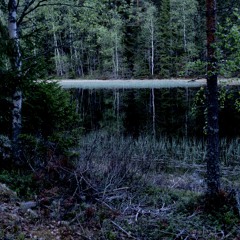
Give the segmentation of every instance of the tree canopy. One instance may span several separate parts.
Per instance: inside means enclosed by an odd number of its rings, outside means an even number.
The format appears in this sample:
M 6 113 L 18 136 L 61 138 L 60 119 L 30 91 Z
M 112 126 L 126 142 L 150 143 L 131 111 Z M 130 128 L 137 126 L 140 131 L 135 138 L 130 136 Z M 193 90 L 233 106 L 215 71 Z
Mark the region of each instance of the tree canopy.
M 21 42 L 23 66 L 24 71 L 28 71 L 29 66 L 36 64 L 36 58 L 46 65 L 36 75 L 40 77 L 46 76 L 74 78 L 85 78 L 89 77 L 110 78 L 149 77 L 153 75 L 160 78 L 165 77 L 185 77 L 205 75 L 206 59 L 205 47 L 206 43 L 205 8 L 205 1 L 190 0 L 178 1 L 173 0 L 151 1 L 120 0 L 116 1 L 110 1 L 102 0 L 98 1 L 88 0 L 81 1 L 71 0 L 66 3 L 57 0 L 45 1 L 22 1 L 18 2 L 18 15 L 17 23 L 19 27 L 19 37 Z M 219 38 L 218 49 L 220 63 L 219 65 L 221 76 L 239 76 L 239 56 L 236 43 L 239 30 L 239 13 L 237 1 L 218 1 L 218 34 Z M 1 6 L 1 30 L 6 24 L 6 5 L 4 1 Z M 6 61 L 5 66 L 9 66 Z

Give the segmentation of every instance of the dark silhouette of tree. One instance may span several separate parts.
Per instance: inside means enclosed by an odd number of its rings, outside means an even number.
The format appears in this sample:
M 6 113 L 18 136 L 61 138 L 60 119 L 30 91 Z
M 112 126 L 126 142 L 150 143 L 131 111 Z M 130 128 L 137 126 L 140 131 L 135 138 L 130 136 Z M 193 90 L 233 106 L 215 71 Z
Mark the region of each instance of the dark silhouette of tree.
M 220 189 L 220 179 L 219 146 L 219 136 L 218 115 L 218 111 L 219 109 L 218 105 L 218 101 L 217 64 L 217 60 L 215 51 L 216 35 L 216 0 L 206 0 L 206 12 L 207 34 L 207 61 L 208 59 L 207 68 L 207 193 L 212 199 L 218 196 Z

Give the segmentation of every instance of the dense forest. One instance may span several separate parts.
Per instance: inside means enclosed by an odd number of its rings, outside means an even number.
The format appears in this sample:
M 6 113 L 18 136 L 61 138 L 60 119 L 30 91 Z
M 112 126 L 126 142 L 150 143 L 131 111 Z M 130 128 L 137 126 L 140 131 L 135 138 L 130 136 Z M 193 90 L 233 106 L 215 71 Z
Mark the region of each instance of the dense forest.
M 53 76 L 55 77 L 76 78 L 147 78 L 155 76 L 159 78 L 174 77 L 204 76 L 206 72 L 206 38 L 205 1 L 199 0 L 185 0 L 181 1 L 169 0 L 154 1 L 142 0 L 116 0 L 112 1 L 104 0 L 97 1 L 93 0 L 76 1 L 70 0 L 66 3 L 52 0 L 38 3 L 30 1 L 30 9 L 24 10 L 27 6 L 24 1 L 19 1 L 18 11 L 20 16 L 18 20 L 19 28 L 19 37 L 21 42 L 23 66 L 24 72 L 29 72 L 29 68 L 33 68 L 37 64 L 41 64 L 41 72 L 39 68 L 36 74 L 38 78 Z M 217 31 L 218 42 L 216 46 L 219 63 L 219 74 L 225 77 L 239 76 L 239 34 L 239 1 L 227 0 L 218 2 L 217 11 L 218 18 Z M 1 46 L 5 45 L 4 34 L 4 27 L 7 21 L 6 12 L 6 1 L 1 2 Z M 6 70 L 10 68 L 7 58 L 3 57 L 1 68 Z
M 239 146 L 240 93 L 239 89 L 240 65 L 240 4 L 237 0 L 70 0 L 1 0 L 0 5 L 0 239 L 97 239 L 101 240 L 126 239 L 239 239 L 240 235 Z M 139 87 L 139 82 L 185 82 L 181 86 Z M 87 88 L 63 89 L 57 81 L 74 82 L 82 79 Z M 111 81 L 113 87 L 107 90 L 100 86 L 98 90 L 90 83 L 93 79 L 101 83 Z M 117 79 L 131 83 L 132 88 L 116 87 Z M 219 84 L 218 77 L 225 79 Z M 193 88 L 195 82 L 201 83 Z

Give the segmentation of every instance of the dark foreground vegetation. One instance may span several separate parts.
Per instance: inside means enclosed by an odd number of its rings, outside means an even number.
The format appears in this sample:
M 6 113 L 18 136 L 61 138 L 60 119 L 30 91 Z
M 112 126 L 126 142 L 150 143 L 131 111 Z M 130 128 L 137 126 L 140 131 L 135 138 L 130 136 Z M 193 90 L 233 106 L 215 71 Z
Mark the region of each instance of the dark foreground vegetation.
M 5 185 L 1 184 L 0 189 L 1 206 L 0 204 L 1 218 L 0 223 L 1 229 L 0 233 L 1 239 L 168 239 L 236 239 L 240 238 L 238 192 L 233 190 L 239 187 L 239 138 L 229 142 L 222 140 L 222 179 L 223 187 L 221 203 L 217 208 L 207 206 L 204 198 L 205 188 L 205 164 L 202 159 L 206 153 L 204 144 L 195 139 L 177 139 L 169 141 L 166 137 L 155 141 L 148 137 L 141 137 L 135 140 L 130 137 L 114 136 L 100 130 L 99 132 L 80 137 L 79 147 L 68 152 L 68 156 L 59 153 L 56 148 L 49 146 L 46 164 L 33 167 L 32 162 L 37 160 L 39 153 L 29 153 L 25 168 L 21 170 L 2 170 L 0 174 L 0 182 L 5 184 L 14 191 L 9 190 Z

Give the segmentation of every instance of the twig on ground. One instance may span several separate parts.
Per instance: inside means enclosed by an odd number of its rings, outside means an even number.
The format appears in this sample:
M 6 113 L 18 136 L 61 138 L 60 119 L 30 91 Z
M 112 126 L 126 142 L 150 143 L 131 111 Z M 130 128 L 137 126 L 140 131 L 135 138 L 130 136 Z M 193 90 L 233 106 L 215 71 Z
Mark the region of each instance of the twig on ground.
M 198 214 L 202 212 L 199 211 L 195 211 L 194 213 L 187 217 L 187 219 L 190 219 L 197 215 Z
M 105 202 L 101 200 L 96 198 L 95 200 L 101 203 L 106 207 L 112 211 L 116 211 L 116 209 Z
M 138 220 L 138 216 L 139 214 L 142 210 L 143 209 L 139 208 L 135 216 L 135 222 L 139 221 Z
M 129 238 L 136 239 L 135 237 L 131 236 L 132 235 L 125 230 L 119 225 L 115 222 L 111 220 L 111 223 L 121 231 L 126 234 Z

